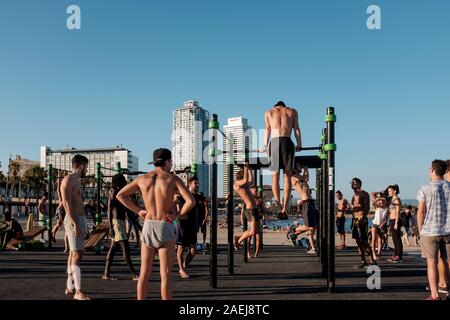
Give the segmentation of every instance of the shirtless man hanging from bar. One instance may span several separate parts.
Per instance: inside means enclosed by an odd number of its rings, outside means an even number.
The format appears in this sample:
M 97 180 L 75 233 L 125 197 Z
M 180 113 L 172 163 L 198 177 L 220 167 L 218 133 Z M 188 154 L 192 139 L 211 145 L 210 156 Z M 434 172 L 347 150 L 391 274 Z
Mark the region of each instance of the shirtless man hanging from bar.
M 288 218 L 286 211 L 289 204 L 292 186 L 291 179 L 295 156 L 295 151 L 300 152 L 302 147 L 301 136 L 298 119 L 298 113 L 295 109 L 287 107 L 281 100 L 274 107 L 266 112 L 265 117 L 266 128 L 265 133 L 265 145 L 264 149 L 269 153 L 269 157 L 271 161 L 271 171 L 273 172 L 272 183 L 272 190 L 275 198 L 275 202 L 279 209 L 278 218 L 282 220 L 287 220 Z M 280 183 L 279 181 L 281 168 L 284 172 L 284 183 L 283 206 L 281 206 L 280 197 Z M 291 137 L 292 130 L 294 132 L 297 143 L 295 147 Z
M 244 232 L 241 236 L 235 236 L 234 242 L 236 251 L 238 250 L 240 245 L 245 241 L 256 235 L 259 230 L 260 216 L 255 197 L 250 191 L 249 186 L 252 182 L 252 176 L 249 170 L 248 163 L 244 163 L 243 168 L 237 172 L 236 176 L 236 180 L 234 184 L 234 190 L 241 198 L 245 205 L 245 209 L 244 214 L 249 224 L 249 229 Z
M 172 300 L 172 286 L 171 282 L 172 270 L 175 259 L 175 249 L 176 231 L 174 226 L 171 222 L 170 214 L 174 205 L 174 194 L 177 189 L 185 201 L 181 209 L 180 216 L 186 215 L 195 205 L 195 200 L 193 196 L 189 191 L 180 178 L 170 172 L 172 165 L 172 158 L 171 151 L 167 149 L 156 149 L 153 154 L 153 163 L 156 169 L 144 175 L 139 177 L 121 190 L 116 197 L 120 202 L 146 220 L 141 235 L 142 246 L 141 247 L 141 268 L 137 288 L 137 299 L 142 300 L 146 299 L 148 292 L 148 284 L 151 274 L 155 255 L 158 254 L 160 263 L 161 289 L 161 295 L 163 300 Z M 139 190 L 141 191 L 146 210 L 142 210 L 130 197 Z

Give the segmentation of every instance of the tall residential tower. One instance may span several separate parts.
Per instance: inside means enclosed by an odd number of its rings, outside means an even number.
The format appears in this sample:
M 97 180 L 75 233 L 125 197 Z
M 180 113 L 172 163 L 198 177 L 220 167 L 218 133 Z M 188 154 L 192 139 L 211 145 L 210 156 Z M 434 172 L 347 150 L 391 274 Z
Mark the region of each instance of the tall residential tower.
M 197 101 L 191 100 L 185 102 L 183 106 L 173 112 L 173 125 L 172 140 L 173 146 L 172 153 L 174 170 L 183 170 L 187 167 L 189 167 L 195 162 L 198 166 L 198 170 L 197 175 L 199 179 L 199 191 L 204 193 L 206 197 L 209 196 L 209 167 L 203 160 L 203 153 L 209 143 L 207 138 L 203 136 L 207 130 L 210 116 L 208 111 L 200 107 Z
M 228 138 L 232 136 L 234 141 L 233 146 L 235 158 L 234 161 L 243 161 L 245 156 L 245 149 L 250 150 L 253 144 L 252 127 L 248 125 L 248 119 L 241 117 L 237 117 L 228 119 L 228 124 L 223 127 L 223 132 Z M 228 170 L 225 164 L 223 167 L 223 196 L 226 197 L 228 192 Z M 229 141 L 224 136 L 223 143 L 223 150 L 228 151 L 229 145 Z M 228 159 L 228 155 L 226 152 L 223 156 L 223 163 L 226 164 Z M 235 176 L 239 169 L 236 165 L 233 171 L 233 176 L 235 180 Z

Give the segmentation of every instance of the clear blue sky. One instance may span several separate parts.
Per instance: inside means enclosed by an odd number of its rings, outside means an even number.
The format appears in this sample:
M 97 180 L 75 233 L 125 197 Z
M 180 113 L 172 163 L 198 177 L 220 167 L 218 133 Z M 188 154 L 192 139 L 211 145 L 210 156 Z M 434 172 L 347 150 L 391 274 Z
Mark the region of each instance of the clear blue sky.
M 40 1 L 2 0 L 0 4 L 0 160 L 5 168 L 10 153 L 39 160 L 39 146 L 43 144 L 58 148 L 68 145 L 79 147 L 101 147 L 121 144 L 134 151 L 143 165 L 155 147 L 170 146 L 172 110 L 188 99 L 195 99 L 212 112 L 218 113 L 222 121 L 231 116 L 246 116 L 254 127 L 264 127 L 263 111 L 280 99 L 299 110 L 304 144 L 310 146 L 319 144 L 325 108 L 333 104 L 338 115 L 337 132 L 337 187 L 350 197 L 349 180 L 355 176 L 360 177 L 368 191 L 379 190 L 392 183 L 400 183 L 403 198 L 414 198 L 420 185 L 426 183 L 429 163 L 433 158 L 450 158 L 450 143 L 448 125 L 450 117 L 450 26 L 448 22 L 450 2 L 446 0 L 418 1 L 362 1 L 236 0 L 110 1 L 44 0 Z M 366 28 L 366 10 L 369 4 L 379 4 L 382 10 L 382 31 L 371 31 Z M 66 30 L 66 7 L 77 3 L 82 9 L 82 31 Z

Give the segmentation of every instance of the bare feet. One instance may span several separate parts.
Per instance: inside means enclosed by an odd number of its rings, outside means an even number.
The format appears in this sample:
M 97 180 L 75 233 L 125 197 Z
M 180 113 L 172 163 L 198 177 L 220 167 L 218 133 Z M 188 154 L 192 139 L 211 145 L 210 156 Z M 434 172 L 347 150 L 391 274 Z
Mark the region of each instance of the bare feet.
M 70 289 L 66 288 L 65 291 L 65 295 L 71 295 L 75 294 L 75 290 L 74 289 Z
M 236 251 L 238 251 L 240 246 L 239 241 L 239 237 L 237 236 L 235 236 L 234 246 Z
M 81 292 L 77 292 L 74 296 L 74 300 L 91 300 L 90 298 L 86 296 L 83 292 L 79 291 Z
M 119 279 L 110 276 L 104 275 L 102 277 L 103 280 L 106 280 L 115 281 Z
M 179 273 L 182 279 L 189 279 L 189 275 L 183 270 L 180 269 Z

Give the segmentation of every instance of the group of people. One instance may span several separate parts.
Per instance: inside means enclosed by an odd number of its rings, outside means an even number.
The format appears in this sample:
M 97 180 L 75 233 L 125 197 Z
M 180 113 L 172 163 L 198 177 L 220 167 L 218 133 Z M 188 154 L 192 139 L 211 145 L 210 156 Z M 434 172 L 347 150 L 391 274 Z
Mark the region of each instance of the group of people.
M 402 203 L 399 197 L 400 190 L 398 185 L 392 185 L 387 188 L 386 191 L 369 193 L 362 189 L 362 181 L 358 177 L 351 180 L 351 186 L 354 193 L 350 203 L 344 198 L 341 191 L 336 191 L 336 198 L 337 202 L 336 211 L 336 222 L 337 232 L 340 238 L 340 242 L 337 246 L 338 251 L 346 249 L 346 213 L 352 213 L 352 221 L 351 230 L 352 238 L 356 241 L 361 259 L 361 267 L 367 267 L 370 265 L 376 265 L 381 255 L 382 250 L 387 243 L 390 230 L 394 244 L 394 255 L 388 261 L 395 263 L 399 263 L 403 262 L 402 224 Z M 375 209 L 375 212 L 370 229 L 368 216 L 371 208 L 371 195 L 372 197 L 372 204 Z M 371 243 L 369 243 L 370 236 L 372 236 Z M 367 254 L 369 262 L 365 259 Z
M 352 212 L 353 216 L 351 230 L 352 236 L 356 241 L 361 259 L 361 266 L 366 267 L 380 259 L 382 249 L 388 246 L 388 238 L 392 237 L 394 253 L 387 261 L 397 263 L 403 263 L 403 243 L 409 244 L 409 234 L 414 238 L 414 243 L 421 246 L 422 256 L 427 262 L 429 286 L 427 288 L 431 293 L 429 300 L 440 300 L 439 293 L 448 295 L 450 254 L 450 160 L 434 160 L 429 170 L 430 185 L 421 187 L 417 195 L 418 205 L 417 211 L 411 206 L 403 206 L 399 195 L 400 191 L 398 185 L 391 185 L 385 191 L 368 193 L 362 189 L 362 181 L 355 177 L 351 183 L 354 194 L 350 203 L 345 199 L 340 191 L 336 191 L 337 204 L 336 221 L 337 231 L 340 236 L 340 243 L 336 249 L 345 249 L 345 229 L 346 213 Z M 370 230 L 368 216 L 370 209 L 370 196 L 375 211 Z M 372 238 L 369 244 L 369 234 Z M 366 255 L 370 259 L 367 263 Z
M 187 187 L 178 176 L 171 173 L 172 163 L 171 151 L 167 149 L 156 149 L 153 154 L 153 164 L 155 169 L 127 184 L 123 177 L 119 175 L 113 178 L 108 207 L 108 219 L 112 230 L 113 242 L 109 250 L 103 279 L 111 280 L 110 271 L 111 264 L 117 245 L 121 247 L 133 278 L 138 280 L 137 287 L 137 296 L 139 300 L 146 298 L 148 293 L 148 281 L 151 276 L 155 254 L 159 257 L 162 299 L 172 299 L 171 275 L 174 262 L 177 256 L 180 277 L 188 279 L 187 267 L 195 255 L 195 247 L 198 229 L 203 232 L 205 241 L 208 212 L 205 198 L 198 191 L 198 180 L 193 178 L 188 181 Z M 301 150 L 301 141 L 297 112 L 293 109 L 286 107 L 283 102 L 279 102 L 266 113 L 266 148 L 271 158 L 273 177 L 273 190 L 279 211 L 278 218 L 287 219 L 286 211 L 293 183 L 303 195 L 305 203 L 311 200 L 305 186 L 307 174 L 293 176 L 295 152 Z M 80 179 L 86 176 L 89 159 L 77 154 L 72 161 L 73 171 L 62 180 L 59 188 L 61 205 L 65 212 L 64 225 L 70 252 L 68 257 L 66 294 L 73 294 L 75 299 L 80 300 L 89 299 L 81 289 L 81 275 L 80 264 L 83 254 L 83 245 L 87 232 L 86 216 L 82 195 Z M 249 229 L 235 239 L 236 248 L 254 236 L 258 239 L 254 256 L 258 256 L 262 244 L 258 238 L 261 215 L 260 209 L 262 202 L 257 196 L 257 191 L 252 185 L 248 164 L 244 164 L 242 168 L 237 174 L 234 188 L 245 204 L 244 214 L 250 225 Z M 127 210 L 144 219 L 144 224 L 141 234 L 141 264 L 139 276 L 134 268 L 129 257 L 129 246 L 124 226 L 124 218 Z M 282 206 L 280 200 L 279 173 L 283 168 L 285 176 L 285 198 Z M 133 199 L 138 190 L 141 194 L 145 209 L 140 206 Z M 298 141 L 296 147 L 290 139 L 293 130 Z M 311 213 L 311 221 L 316 221 L 315 216 Z M 184 258 L 184 250 L 188 248 L 188 254 Z M 272 143 L 267 147 L 271 135 Z
M 157 149 L 153 155 L 155 169 L 147 174 L 139 177 L 128 185 L 124 175 L 118 174 L 112 178 L 112 186 L 109 196 L 107 212 L 112 242 L 107 255 L 105 268 L 102 280 L 117 280 L 109 274 L 116 250 L 120 245 L 125 260 L 130 270 L 133 280 L 138 280 L 137 293 L 138 299 L 145 299 L 147 295 L 148 281 L 151 274 L 155 255 L 159 257 L 161 280 L 161 295 L 163 299 L 172 299 L 171 277 L 172 269 L 176 256 L 178 261 L 180 276 L 184 279 L 189 279 L 187 268 L 196 253 L 197 235 L 199 229 L 203 234 L 203 241 L 206 242 L 206 227 L 209 215 L 205 197 L 198 191 L 199 187 L 198 179 L 194 177 L 190 178 L 187 187 L 180 178 L 171 173 L 172 159 L 170 149 Z M 75 300 L 90 300 L 81 289 L 81 273 L 80 264 L 83 254 L 84 240 L 88 232 L 81 190 L 80 179 L 86 175 L 89 159 L 77 154 L 72 161 L 73 172 L 63 179 L 60 186 L 60 205 L 65 213 L 64 226 L 70 251 L 67 266 L 67 282 L 65 291 L 67 295 L 74 295 Z M 125 221 L 130 212 L 137 217 L 145 219 L 141 234 L 141 267 L 139 273 L 135 270 L 130 257 L 130 249 Z M 139 189 L 144 202 L 145 210 L 137 203 L 135 195 Z M 184 252 L 188 248 L 188 254 L 184 258 Z
M 186 186 L 180 178 L 171 172 L 172 164 L 171 150 L 158 149 L 153 152 L 153 170 L 128 183 L 122 175 L 116 175 L 113 179 L 107 209 L 113 242 L 109 250 L 103 280 L 113 280 L 110 274 L 111 265 L 116 249 L 120 245 L 134 280 L 137 280 L 137 298 L 141 300 L 147 297 L 149 280 L 152 272 L 155 255 L 159 257 L 162 299 L 172 299 L 172 268 L 177 259 L 181 278 L 189 279 L 188 268 L 196 253 L 197 236 L 199 229 L 203 234 L 203 243 L 206 239 L 206 225 L 208 221 L 208 208 L 205 197 L 198 191 L 199 185 L 197 177 L 190 178 Z M 265 114 L 266 130 L 264 150 L 268 153 L 273 174 L 272 188 L 280 220 L 286 220 L 292 187 L 299 194 L 304 224 L 292 229 L 289 235 L 295 237 L 306 232 L 310 245 L 308 253 L 317 254 L 314 235 L 318 227 L 318 213 L 308 184 L 309 178 L 308 168 L 295 163 L 295 152 L 302 149 L 297 110 L 288 107 L 281 101 Z M 345 214 L 351 210 L 353 215 L 351 233 L 358 246 L 362 268 L 378 262 L 383 245 L 387 240 L 389 227 L 394 244 L 394 254 L 389 260 L 395 263 L 403 262 L 402 229 L 405 234 L 407 220 L 402 220 L 402 203 L 398 185 L 389 186 L 386 191 L 372 193 L 372 203 L 376 210 L 371 228 L 372 243 L 369 243 L 369 227 L 368 216 L 371 206 L 369 193 L 362 189 L 362 181 L 355 177 L 351 182 L 354 195 L 349 203 L 340 191 L 336 191 L 337 203 L 336 223 L 341 242 L 337 249 L 345 249 Z M 438 291 L 447 287 L 450 247 L 450 204 L 449 162 L 437 160 L 431 165 L 430 174 L 431 182 L 429 186 L 422 187 L 418 194 L 419 207 L 417 213 L 417 238 L 420 234 L 423 256 L 427 261 L 431 299 L 438 299 Z M 65 214 L 58 221 L 63 221 L 70 250 L 67 266 L 67 279 L 66 294 L 73 294 L 76 300 L 89 300 L 81 289 L 81 275 L 80 264 L 83 253 L 83 243 L 88 231 L 81 189 L 80 179 L 86 176 L 88 159 L 78 154 L 72 161 L 73 171 L 61 181 L 59 189 L 61 202 L 60 207 Z M 234 238 L 236 250 L 244 242 L 256 237 L 255 258 L 261 251 L 260 226 L 262 202 L 253 183 L 248 163 L 244 163 L 237 173 L 233 188 L 245 205 L 243 215 L 249 223 L 249 229 Z M 141 233 L 141 265 L 138 274 L 131 263 L 128 236 L 125 230 L 125 217 L 130 213 L 135 219 L 142 218 L 144 222 Z M 284 201 L 280 201 L 280 170 L 284 170 Z M 144 207 L 137 204 L 135 196 L 140 191 Z M 293 131 L 297 141 L 296 146 L 290 139 Z M 404 216 L 409 218 L 410 208 L 406 208 Z

